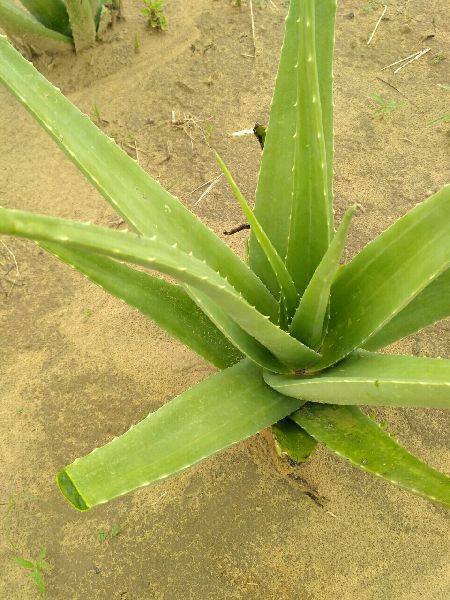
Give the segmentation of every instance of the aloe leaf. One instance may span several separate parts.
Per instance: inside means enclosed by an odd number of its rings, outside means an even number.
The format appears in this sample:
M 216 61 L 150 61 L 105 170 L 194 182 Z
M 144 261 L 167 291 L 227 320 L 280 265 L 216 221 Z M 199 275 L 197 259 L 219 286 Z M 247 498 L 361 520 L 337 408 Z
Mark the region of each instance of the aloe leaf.
M 323 258 L 311 279 L 303 295 L 290 327 L 290 333 L 311 348 L 318 348 L 323 338 L 325 321 L 328 310 L 331 285 L 336 274 L 346 241 L 350 223 L 356 207 L 351 207 L 346 211 L 339 228 Z
M 303 463 L 308 459 L 315 449 L 317 441 L 311 436 L 300 426 L 288 418 L 286 418 L 272 425 L 272 433 L 274 438 L 276 450 L 280 455 L 285 454 L 291 459 L 298 463 Z
M 269 314 L 275 322 L 278 317 L 278 307 L 276 301 L 260 280 L 232 250 L 144 170 L 73 105 L 6 41 L 0 38 L 0 81 L 9 89 L 50 135 L 114 208 L 135 230 L 148 237 L 157 234 L 162 241 L 170 244 L 177 243 L 182 250 L 193 253 L 199 259 L 206 260 L 211 267 L 229 280 L 232 285 L 243 294 L 247 301 L 264 314 Z
M 292 74 L 297 80 L 297 95 L 296 106 L 297 110 L 296 129 L 294 137 L 295 151 L 293 169 L 293 194 L 288 245 L 286 257 L 286 265 L 293 279 L 299 294 L 302 295 L 328 247 L 331 235 L 331 214 L 328 196 L 327 161 L 322 118 L 321 104 L 315 46 L 315 19 L 314 0 L 302 0 L 300 4 L 297 63 Z
M 279 392 L 285 395 L 298 398 L 304 401 L 352 405 L 409 406 L 431 408 L 450 408 L 450 360 L 420 357 L 375 354 L 360 350 L 354 353 L 333 367 L 311 377 L 296 377 L 276 374 L 268 372 L 264 375 L 266 383 Z
M 230 368 L 212 376 L 174 399 L 133 427 L 126 433 L 62 470 L 57 477 L 62 493 L 79 510 L 85 510 L 178 472 L 231 445 L 254 434 L 284 417 L 298 408 L 299 402 L 279 395 L 264 384 L 260 369 L 246 359 Z
M 42 243 L 41 246 L 78 271 L 109 293 L 137 309 L 163 329 L 217 367 L 222 369 L 232 365 L 242 358 L 241 354 L 223 335 L 189 297 L 181 287 L 131 268 L 110 258 L 98 254 L 75 251 L 63 246 Z
M 277 279 L 280 287 L 282 296 L 285 300 L 288 315 L 292 315 L 297 307 L 298 303 L 298 294 L 292 279 L 283 262 L 267 235 L 262 228 L 243 195 L 234 180 L 230 172 L 220 156 L 216 152 L 216 159 L 241 207 L 242 211 L 259 243 Z
M 344 357 L 357 347 L 363 346 L 366 341 L 399 313 L 432 281 L 447 269 L 450 263 L 450 186 L 446 186 L 436 194 L 414 208 L 369 244 L 339 272 L 331 288 L 331 307 L 328 328 L 322 347 L 323 359 L 313 368 L 318 370 L 333 364 Z
M 46 27 L 54 30 L 70 37 L 71 33 L 68 14 L 63 0 L 20 0 L 21 4 L 25 6 L 28 11 L 40 22 Z
M 30 14 L 13 3 L 12 0 L 0 0 L 0 26 L 10 35 L 35 48 L 52 52 L 63 51 L 73 48 L 73 43 L 71 38 L 46 27 Z M 10 45 L 4 37 L 0 35 L 0 46 Z
M 321 103 L 323 132 L 326 151 L 328 195 L 328 202 L 330 214 L 330 223 L 332 228 L 333 218 L 333 107 L 333 60 L 336 5 L 336 0 L 315 0 L 316 53 L 318 77 Z
M 284 259 L 286 255 L 289 232 L 289 222 L 292 204 L 293 178 L 292 167 L 294 163 L 294 137 L 297 117 L 295 105 L 297 94 L 297 87 L 293 77 L 294 67 L 297 61 L 298 31 L 297 20 L 299 13 L 299 2 L 293 0 L 290 5 L 281 55 L 265 140 L 256 194 L 254 213 L 256 217 L 280 256 Z M 279 287 L 272 269 L 253 232 L 251 231 L 249 249 L 249 261 L 252 268 L 275 295 L 279 295 Z
M 366 350 L 375 351 L 389 344 L 409 335 L 450 316 L 450 269 L 448 269 L 435 279 L 421 292 L 400 312 L 390 321 L 367 340 L 363 346 Z
M 52 242 L 84 250 L 108 255 L 114 258 L 148 267 L 169 275 L 179 281 L 203 291 L 239 325 L 269 350 L 283 363 L 293 369 L 305 368 L 318 360 L 320 355 L 309 349 L 270 321 L 269 317 L 261 314 L 253 307 L 224 279 L 204 262 L 173 247 L 150 238 L 142 238 L 126 232 L 114 231 L 100 227 L 71 221 L 12 210 L 0 209 L 0 232 L 28 238 L 37 241 Z
M 190 296 L 201 309 L 232 344 L 239 351 L 261 367 L 279 373 L 287 373 L 292 372 L 290 368 L 284 365 L 266 348 L 253 337 L 245 331 L 214 302 L 205 294 L 196 289 L 189 287 L 187 292 Z
M 438 502 L 450 508 L 450 478 L 427 465 L 406 451 L 373 420 L 356 407 L 350 406 L 323 405 L 308 403 L 290 417 L 318 441 L 323 443 L 330 449 L 356 466 L 374 475 L 381 477 L 402 488 L 433 501 Z
M 68 14 L 76 51 L 79 52 L 93 45 L 95 41 L 96 33 L 94 14 L 92 8 L 91 0 L 65 0 L 66 7 Z

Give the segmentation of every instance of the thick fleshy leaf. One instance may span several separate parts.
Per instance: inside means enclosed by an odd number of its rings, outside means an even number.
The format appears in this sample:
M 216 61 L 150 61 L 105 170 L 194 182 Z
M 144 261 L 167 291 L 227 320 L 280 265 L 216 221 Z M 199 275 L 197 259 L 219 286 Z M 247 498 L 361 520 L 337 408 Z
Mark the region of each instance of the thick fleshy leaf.
M 299 1 L 292 1 L 290 5 L 281 55 L 264 146 L 256 194 L 254 213 L 256 217 L 282 259 L 286 256 L 289 233 L 289 221 L 291 213 L 293 184 L 293 169 L 295 151 L 294 136 L 296 129 L 296 107 L 297 87 L 293 77 L 294 67 L 297 61 Z M 275 295 L 279 294 L 278 282 L 254 234 L 251 233 L 249 247 L 249 261 L 252 268 Z
M 299 408 L 299 402 L 279 395 L 264 384 L 260 369 L 247 360 L 205 380 L 168 403 L 121 436 L 86 456 L 78 459 L 59 474 L 58 479 L 62 493 L 79 510 L 85 510 L 178 472 L 231 445 L 254 434 Z
M 80 170 L 96 187 L 117 212 L 138 232 L 149 237 L 157 234 L 162 241 L 171 244 L 176 243 L 184 252 L 191 252 L 198 258 L 204 260 L 230 282 L 253 306 L 276 321 L 278 317 L 278 306 L 272 295 L 245 263 L 222 241 L 121 149 L 72 104 L 4 39 L 0 38 L 0 80 L 17 98 L 51 136 Z
M 448 269 L 435 279 L 421 292 L 399 313 L 382 328 L 365 342 L 363 347 L 368 350 L 375 351 L 396 341 L 450 316 L 450 269 Z
M 203 292 L 223 310 L 241 327 L 269 350 L 284 364 L 294 369 L 308 367 L 319 359 L 320 355 L 309 349 L 276 325 L 250 305 L 230 284 L 204 262 L 154 238 L 143 238 L 127 232 L 112 230 L 87 224 L 0 208 L 0 232 L 16 235 L 37 241 L 56 243 L 91 252 L 109 255 L 114 258 L 153 269 L 174 277 L 178 281 L 194 287 Z
M 79 52 L 93 45 L 96 37 L 96 31 L 94 15 L 92 7 L 91 0 L 65 0 L 66 7 L 68 14 L 76 51 Z
M 204 293 L 192 287 L 187 287 L 188 293 L 194 301 L 224 335 L 241 353 L 249 358 L 255 363 L 261 367 L 279 373 L 291 373 L 292 369 L 284 365 L 265 347 L 240 327 L 235 321 Z
M 374 354 L 363 351 L 357 351 L 333 367 L 311 377 L 285 376 L 269 372 L 265 373 L 265 381 L 274 389 L 285 395 L 312 402 L 351 405 L 411 406 L 429 408 L 450 408 L 450 360 L 435 358 Z
M 282 300 L 285 302 L 287 315 L 293 315 L 298 305 L 298 294 L 291 277 L 283 261 L 258 221 L 243 195 L 234 180 L 226 165 L 218 154 L 216 154 L 216 159 L 226 178 L 235 196 L 238 201 L 251 229 L 262 249 L 276 277 L 281 290 Z
M 40 22 L 46 27 L 54 30 L 70 37 L 71 33 L 68 14 L 63 0 L 20 0 L 21 4 L 25 6 L 28 11 Z
M 302 297 L 289 329 L 291 334 L 311 348 L 318 348 L 325 333 L 326 318 L 328 311 L 331 285 L 336 274 L 346 241 L 349 226 L 356 207 L 352 207 L 345 213 L 341 224 L 325 254 L 309 283 Z
M 374 475 L 381 477 L 406 490 L 450 507 L 450 478 L 427 465 L 406 451 L 373 420 L 356 407 L 307 403 L 290 417 L 318 441 L 323 443 L 330 449 L 356 466 Z
M 335 32 L 336 0 L 315 0 L 316 40 L 316 54 L 322 116 L 323 133 L 325 142 L 327 163 L 328 198 L 330 214 L 330 223 L 333 224 L 333 106 L 333 57 Z
M 399 313 L 432 281 L 446 270 L 450 263 L 450 184 L 410 211 L 374 240 L 362 249 L 360 253 L 339 271 L 331 289 L 331 305 L 329 325 L 321 351 L 324 357 L 313 369 L 320 370 L 339 361 L 356 348 L 363 346 L 366 341 Z
M 323 245 L 326 249 L 333 222 L 332 205 L 332 166 L 333 144 L 332 103 L 332 60 L 334 37 L 335 0 L 323 0 L 313 3 L 290 2 L 290 6 L 268 126 L 256 196 L 255 214 L 280 256 L 285 259 L 288 249 L 291 219 L 293 212 L 294 165 L 298 176 L 296 187 L 299 194 L 300 174 L 307 175 L 306 170 L 313 169 L 312 164 L 303 164 L 303 156 L 299 156 L 300 151 L 305 152 L 305 160 L 319 148 L 319 154 L 315 156 L 315 164 L 320 172 L 326 163 L 327 209 L 322 204 L 316 207 L 316 216 L 321 208 L 329 217 L 316 220 L 313 227 L 318 235 L 321 228 L 318 221 L 328 221 L 329 227 Z M 250 265 L 274 293 L 278 292 L 277 281 L 254 235 L 250 239 Z M 314 22 L 314 13 L 310 19 L 307 13 L 315 10 L 315 40 L 317 65 L 314 61 L 308 69 L 309 51 L 305 62 L 299 63 L 299 51 L 306 38 L 311 42 L 309 32 L 305 32 L 307 23 L 312 27 Z M 302 280 L 299 291 L 303 291 L 318 263 L 307 273 L 308 263 L 312 262 L 308 255 L 297 258 L 305 271 L 298 271 L 296 267 L 296 256 L 292 255 L 290 271 L 295 283 L 294 271 Z M 322 124 L 306 119 L 304 102 L 314 104 L 312 115 L 317 115 L 317 109 L 322 108 Z M 300 150 L 296 145 L 305 139 L 295 136 L 297 130 L 311 133 L 314 137 L 312 145 Z M 298 103 L 297 84 L 303 93 Z M 316 77 L 311 81 L 311 69 L 316 70 Z M 322 241 L 314 240 L 313 246 L 322 246 Z M 316 102 L 312 102 L 313 94 L 307 95 L 314 88 Z M 316 135 L 322 135 L 325 149 Z M 317 175 L 322 182 L 323 173 L 319 172 Z M 302 206 L 307 207 L 301 196 Z M 307 230 L 303 222 L 303 233 Z M 321 195 L 324 186 L 319 187 Z M 299 199 L 296 194 L 294 204 Z M 304 19 L 298 23 L 300 16 Z M 298 209 L 295 214 L 300 215 Z
M 322 114 L 316 54 L 316 37 L 314 0 L 301 0 L 298 27 L 299 41 L 297 51 L 297 62 L 292 73 L 297 82 L 297 94 L 296 107 L 297 111 L 296 126 L 294 137 L 295 151 L 293 169 L 293 193 L 289 235 L 286 259 L 286 265 L 293 279 L 299 294 L 302 295 L 326 251 L 330 241 L 332 229 L 331 220 L 331 207 L 328 197 L 327 159 L 322 120 Z
M 36 49 L 54 52 L 69 50 L 74 46 L 71 38 L 46 27 L 36 19 L 29 13 L 19 7 L 11 0 L 0 0 L 0 27 L 5 30 L 8 34 L 18 39 Z M 4 37 L 0 35 L 0 46 L 8 45 L 12 48 Z
M 289 418 L 285 418 L 272 426 L 272 431 L 277 451 L 280 455 L 285 454 L 292 460 L 298 463 L 305 462 L 313 452 L 318 442 L 301 427 Z
M 182 342 L 217 367 L 222 369 L 232 365 L 242 358 L 242 354 L 231 344 L 189 297 L 181 287 L 131 268 L 108 257 L 92 253 L 81 252 L 62 246 L 47 244 L 40 244 L 48 251 L 87 277 L 106 291 L 134 307 L 174 337 Z

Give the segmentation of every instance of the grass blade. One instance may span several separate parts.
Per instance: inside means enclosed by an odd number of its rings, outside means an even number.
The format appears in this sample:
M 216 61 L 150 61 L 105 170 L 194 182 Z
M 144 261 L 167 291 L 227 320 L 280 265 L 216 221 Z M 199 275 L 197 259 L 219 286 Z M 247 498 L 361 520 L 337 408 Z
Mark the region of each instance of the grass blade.
M 177 243 L 183 251 L 193 253 L 197 258 L 204 260 L 230 282 L 254 306 L 262 313 L 271 315 L 275 323 L 278 317 L 278 307 L 275 300 L 256 275 L 236 256 L 232 250 L 144 170 L 73 105 L 4 39 L 0 38 L 0 80 L 17 98 L 42 126 L 119 214 L 138 232 L 149 237 L 157 234 L 161 240 L 169 244 Z
M 293 0 L 290 5 L 285 34 L 265 140 L 259 177 L 256 193 L 254 213 L 261 226 L 268 236 L 280 257 L 284 259 L 286 255 L 289 233 L 289 222 L 292 206 L 293 176 L 292 169 L 295 154 L 294 137 L 296 126 L 296 110 L 295 105 L 297 94 L 296 85 L 293 85 L 294 66 L 297 61 L 298 32 L 297 21 L 299 13 L 299 2 Z M 249 259 L 251 267 L 274 294 L 278 295 L 279 287 L 271 267 L 253 232 L 250 234 Z
M 431 358 L 374 354 L 363 351 L 357 351 L 333 367 L 312 377 L 295 377 L 265 372 L 265 380 L 272 388 L 285 395 L 312 402 L 351 405 L 407 406 L 430 408 L 450 408 L 450 360 Z
M 71 32 L 68 14 L 63 0 L 20 0 L 21 4 L 25 6 L 28 11 L 40 22 L 46 27 L 54 30 L 71 37 Z
M 233 365 L 243 357 L 240 353 L 222 334 L 189 297 L 181 287 L 131 268 L 110 258 L 96 254 L 76 251 L 63 246 L 42 243 L 41 246 L 78 271 L 109 293 L 133 306 L 163 329 L 217 367 L 222 369 Z
M 293 315 L 298 305 L 298 294 L 291 277 L 278 253 L 265 232 L 262 228 L 243 195 L 234 180 L 226 165 L 218 154 L 216 154 L 216 159 L 232 190 L 241 207 L 242 211 L 248 222 L 252 231 L 261 247 L 277 279 L 281 292 L 282 297 L 286 303 L 287 315 Z
M 171 401 L 132 428 L 126 433 L 88 455 L 79 459 L 59 473 L 58 480 L 62 493 L 79 510 L 85 510 L 178 472 L 231 445 L 254 434 L 284 417 L 298 408 L 299 402 L 279 395 L 264 384 L 260 369 L 247 360 L 208 378 Z
M 311 279 L 303 295 L 290 327 L 290 333 L 311 348 L 318 348 L 323 338 L 329 304 L 331 286 L 336 274 L 345 244 L 350 223 L 356 207 L 352 207 L 346 211 L 341 224 L 323 258 Z
M 286 454 L 289 458 L 297 463 L 304 463 L 311 455 L 317 445 L 317 441 L 311 436 L 301 427 L 289 418 L 286 418 L 271 426 L 272 431 L 276 448 L 279 455 Z
M 241 327 L 274 354 L 279 361 L 293 369 L 305 368 L 318 360 L 321 356 L 296 340 L 256 310 L 223 278 L 205 263 L 192 256 L 182 252 L 177 248 L 150 238 L 142 238 L 126 232 L 121 232 L 87 224 L 0 208 L 0 232 L 16 235 L 37 241 L 51 242 L 68 246 L 85 251 L 109 255 L 114 258 L 153 269 L 174 277 L 178 281 L 193 287 L 205 293 Z
M 375 351 L 389 344 L 418 331 L 429 325 L 431 325 L 450 316 L 450 269 L 448 269 L 435 279 L 421 292 L 399 313 L 382 328 L 365 342 L 363 347 L 367 350 Z
M 414 208 L 368 245 L 340 271 L 331 289 L 331 305 L 329 326 L 322 348 L 323 358 L 313 370 L 320 369 L 333 364 L 360 346 L 399 313 L 432 281 L 447 269 L 450 263 L 450 186 L 446 186 L 436 194 Z
M 312 404 L 308 403 L 290 417 L 318 441 L 324 443 L 327 447 L 359 468 L 387 480 L 396 485 L 418 495 L 450 507 L 450 478 L 427 465 L 406 451 L 375 422 L 356 407 Z
M 73 48 L 73 42 L 71 38 L 46 27 L 36 19 L 29 13 L 17 6 L 10 0 L 0 0 L 0 26 L 10 35 L 19 39 L 24 43 L 38 49 L 53 52 L 60 52 Z M 5 37 L 0 35 L 0 46 L 9 45 Z
M 328 247 L 331 235 L 331 213 L 328 195 L 327 159 L 322 121 L 322 114 L 315 46 L 315 15 L 314 0 L 302 0 L 300 3 L 297 63 L 292 75 L 297 81 L 295 148 L 293 168 L 293 196 L 286 264 L 300 295 L 302 295 Z
M 79 52 L 93 45 L 96 37 L 96 32 L 95 21 L 91 3 L 91 0 L 65 0 L 66 7 L 68 14 L 76 51 Z

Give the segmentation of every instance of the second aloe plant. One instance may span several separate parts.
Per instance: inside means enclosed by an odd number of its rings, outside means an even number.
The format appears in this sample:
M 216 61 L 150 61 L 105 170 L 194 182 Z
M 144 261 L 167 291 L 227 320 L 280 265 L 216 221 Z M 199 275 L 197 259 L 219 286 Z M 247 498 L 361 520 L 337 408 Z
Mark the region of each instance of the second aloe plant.
M 73 506 L 83 511 L 175 473 L 271 425 L 280 448 L 297 460 L 305 460 L 319 441 L 356 466 L 422 496 L 450 507 L 450 479 L 412 456 L 358 407 L 362 405 L 450 408 L 450 360 L 388 355 L 377 353 L 384 346 L 450 315 L 450 186 L 445 187 L 406 214 L 343 266 L 341 257 L 354 210 L 350 206 L 336 231 L 333 222 L 333 165 L 332 72 L 335 0 L 291 0 L 253 212 L 221 159 L 216 157 L 252 226 L 248 265 L 240 260 L 220 239 L 113 143 L 24 60 L 4 39 L 0 40 L 0 80 L 38 120 L 72 160 L 134 230 L 125 233 L 81 223 L 5 209 L 0 209 L 0 232 L 29 238 L 150 318 L 222 370 L 171 401 L 125 433 L 62 469 L 57 477 L 61 491 Z M 173 277 L 176 285 L 131 267 L 131 263 Z
M 100 36 L 115 15 L 120 16 L 121 12 L 121 0 L 21 0 L 22 8 L 13 0 L 0 0 L 0 27 L 6 31 L 9 36 L 33 50 L 56 51 L 62 51 L 75 48 L 77 52 L 92 45 L 98 35 Z

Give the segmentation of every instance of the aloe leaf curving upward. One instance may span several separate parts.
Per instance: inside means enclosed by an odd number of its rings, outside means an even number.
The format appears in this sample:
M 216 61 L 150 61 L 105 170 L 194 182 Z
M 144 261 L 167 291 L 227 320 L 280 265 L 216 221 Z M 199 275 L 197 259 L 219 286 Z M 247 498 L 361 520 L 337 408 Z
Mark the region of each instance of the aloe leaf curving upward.
M 335 0 L 291 0 L 253 213 L 221 159 L 218 160 L 252 228 L 248 266 L 210 230 L 108 138 L 0 37 L 0 79 L 133 229 L 133 233 L 0 208 L 0 232 L 29 238 L 150 318 L 223 371 L 180 395 L 124 434 L 61 470 L 57 480 L 65 497 L 82 511 L 177 472 L 265 427 L 272 426 L 278 449 L 299 462 L 307 459 L 319 441 L 357 466 L 413 492 L 450 507 L 450 479 L 412 456 L 358 408 L 358 404 L 413 407 L 450 408 L 450 360 L 368 353 L 450 315 L 449 271 L 450 255 L 450 185 L 444 188 L 402 217 L 345 265 L 339 266 L 353 210 L 349 210 L 334 233 L 332 206 L 332 60 Z M 128 262 L 175 278 L 175 284 L 135 269 Z

